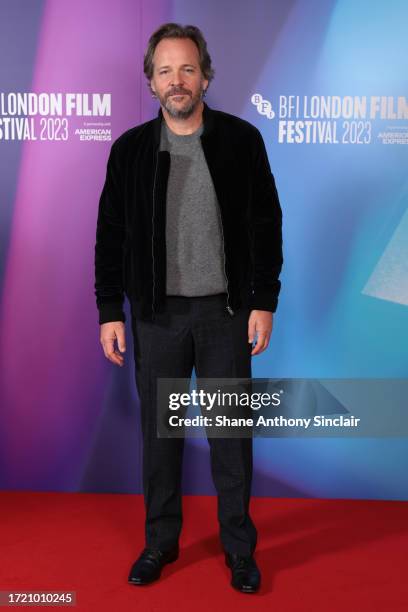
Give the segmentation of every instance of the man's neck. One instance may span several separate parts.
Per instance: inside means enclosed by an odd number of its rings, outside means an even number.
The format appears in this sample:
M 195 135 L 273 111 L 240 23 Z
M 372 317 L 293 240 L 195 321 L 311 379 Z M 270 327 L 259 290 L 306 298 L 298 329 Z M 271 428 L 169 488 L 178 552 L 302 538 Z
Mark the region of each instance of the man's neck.
M 204 104 L 202 100 L 195 110 L 192 115 L 187 118 L 181 118 L 177 119 L 170 115 L 166 109 L 162 107 L 163 118 L 166 122 L 167 126 L 175 133 L 181 135 L 186 135 L 191 134 L 197 130 L 200 126 L 203 120 L 202 116 L 203 114 Z

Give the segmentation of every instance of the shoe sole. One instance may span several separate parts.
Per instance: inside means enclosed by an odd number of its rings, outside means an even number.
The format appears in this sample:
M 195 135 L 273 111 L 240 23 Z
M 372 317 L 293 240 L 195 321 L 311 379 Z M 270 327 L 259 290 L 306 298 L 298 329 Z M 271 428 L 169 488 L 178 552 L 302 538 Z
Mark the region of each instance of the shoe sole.
M 240 588 L 236 586 L 231 582 L 232 583 L 230 583 L 233 588 L 239 592 L 247 594 L 253 594 L 258 592 L 259 591 L 259 587 L 257 588 Z

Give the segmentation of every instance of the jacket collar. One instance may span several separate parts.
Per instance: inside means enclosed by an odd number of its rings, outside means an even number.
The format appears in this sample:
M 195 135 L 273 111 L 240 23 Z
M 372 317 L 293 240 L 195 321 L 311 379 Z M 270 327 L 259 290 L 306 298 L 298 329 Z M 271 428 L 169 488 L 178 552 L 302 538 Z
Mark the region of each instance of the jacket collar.
M 204 106 L 203 111 L 203 131 L 200 137 L 205 139 L 208 134 L 213 130 L 214 126 L 214 112 L 208 105 L 204 100 L 203 102 Z M 160 143 L 161 126 L 164 119 L 162 109 L 160 105 L 157 116 L 153 121 L 154 138 L 154 142 L 155 148 L 158 148 Z

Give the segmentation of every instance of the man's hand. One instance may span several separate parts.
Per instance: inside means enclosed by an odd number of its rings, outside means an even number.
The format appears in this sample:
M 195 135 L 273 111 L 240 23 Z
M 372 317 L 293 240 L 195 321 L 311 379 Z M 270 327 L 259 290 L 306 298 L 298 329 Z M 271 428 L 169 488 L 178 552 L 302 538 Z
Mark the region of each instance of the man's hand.
M 251 353 L 251 357 L 253 355 L 259 354 L 264 351 L 268 347 L 273 325 L 273 313 L 269 311 L 257 310 L 252 310 L 248 320 L 248 341 L 252 344 L 255 338 L 255 334 L 257 334 L 257 339 L 256 344 Z
M 123 353 L 126 349 L 125 334 L 125 324 L 121 321 L 116 321 L 114 322 L 110 322 L 100 325 L 100 341 L 102 345 L 105 356 L 116 365 L 123 366 L 124 364 L 124 358 L 113 346 L 116 339 L 119 351 Z

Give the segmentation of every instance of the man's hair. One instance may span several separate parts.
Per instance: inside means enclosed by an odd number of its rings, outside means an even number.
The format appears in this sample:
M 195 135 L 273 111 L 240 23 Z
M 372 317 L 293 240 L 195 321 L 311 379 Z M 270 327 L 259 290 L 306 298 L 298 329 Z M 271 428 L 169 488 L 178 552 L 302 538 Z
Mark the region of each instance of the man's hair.
M 153 94 L 150 84 L 153 74 L 153 57 L 156 47 L 161 40 L 165 38 L 177 38 L 184 39 L 189 38 L 196 44 L 199 54 L 199 60 L 200 68 L 204 78 L 209 82 L 207 88 L 208 89 L 210 83 L 214 76 L 215 72 L 211 64 L 211 58 L 208 52 L 206 40 L 198 27 L 191 25 L 187 25 L 183 26 L 176 23 L 170 22 L 162 25 L 154 31 L 149 40 L 146 52 L 144 56 L 144 72 L 148 81 L 147 84 Z

